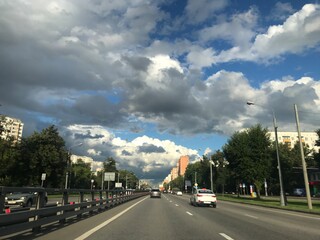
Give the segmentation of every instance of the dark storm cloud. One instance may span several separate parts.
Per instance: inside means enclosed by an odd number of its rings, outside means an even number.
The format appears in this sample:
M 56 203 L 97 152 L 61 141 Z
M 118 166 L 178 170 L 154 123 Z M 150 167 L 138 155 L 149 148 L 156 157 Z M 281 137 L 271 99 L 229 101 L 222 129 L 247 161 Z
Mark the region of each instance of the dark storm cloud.
M 138 150 L 139 153 L 143 153 L 141 152 L 148 153 L 164 153 L 165 151 L 166 150 L 162 147 L 160 147 L 150 144 L 144 144 L 144 145 L 139 147 Z
M 83 134 L 75 133 L 74 135 L 76 139 L 99 139 L 104 137 L 104 135 L 100 135 L 98 134 L 92 135 L 90 131 L 88 131 L 87 134 Z
M 125 150 L 124 149 L 121 153 L 121 155 L 126 156 L 133 156 L 133 154 Z
M 150 59 L 149 59 L 145 57 L 133 57 L 123 56 L 123 58 L 122 58 L 124 61 L 125 62 L 134 69 L 138 71 L 147 71 L 148 68 L 151 63 Z

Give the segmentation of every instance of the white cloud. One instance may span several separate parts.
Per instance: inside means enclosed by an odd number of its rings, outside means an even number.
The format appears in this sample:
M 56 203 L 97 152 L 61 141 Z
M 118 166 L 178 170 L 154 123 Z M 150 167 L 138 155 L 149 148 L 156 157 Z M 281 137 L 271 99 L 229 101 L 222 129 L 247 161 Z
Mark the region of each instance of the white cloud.
M 258 17 L 258 13 L 256 8 L 250 8 L 247 12 L 235 14 L 230 17 L 229 21 L 225 21 L 203 29 L 200 32 L 200 41 L 206 42 L 215 40 L 220 39 L 226 40 L 235 46 L 239 46 L 242 48 L 247 48 L 252 39 L 256 34 L 254 30 L 253 30 L 257 23 Z
M 199 0 L 195 1 L 193 0 L 189 0 L 186 7 L 186 12 L 188 19 L 188 21 L 192 24 L 196 24 L 204 21 L 208 19 L 208 18 L 212 18 L 212 15 L 216 12 L 220 11 L 225 8 L 228 4 L 229 0 L 217 0 L 213 1 L 209 0 Z
M 320 41 L 320 5 L 311 4 L 307 4 L 299 11 L 292 15 L 285 21 L 283 25 L 273 26 L 269 27 L 267 33 L 258 35 L 255 40 L 251 50 L 255 57 L 260 59 L 267 58 L 265 59 L 276 57 L 282 54 L 287 53 L 296 53 L 300 52 L 305 49 L 315 47 Z
M 212 64 L 216 63 L 215 59 L 214 58 L 215 54 L 214 50 L 210 48 L 206 49 L 204 49 L 200 47 L 192 47 L 189 52 L 187 56 L 187 60 L 190 65 L 190 68 L 202 69 L 202 68 L 211 66 Z

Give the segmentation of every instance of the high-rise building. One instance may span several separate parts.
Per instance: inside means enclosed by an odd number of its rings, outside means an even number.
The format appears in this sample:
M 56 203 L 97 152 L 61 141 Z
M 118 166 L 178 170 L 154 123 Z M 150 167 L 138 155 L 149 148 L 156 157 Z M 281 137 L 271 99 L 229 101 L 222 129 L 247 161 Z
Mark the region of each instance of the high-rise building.
M 184 176 L 186 169 L 189 163 L 189 156 L 181 156 L 178 162 L 178 175 L 180 176 Z
M 0 115 L 0 137 L 5 140 L 8 140 L 13 139 L 11 140 L 15 143 L 20 142 L 22 138 L 23 126 L 24 124 L 19 119 L 8 117 L 9 116 Z
M 177 178 L 178 176 L 178 169 L 179 168 L 176 167 L 172 168 L 171 173 L 171 181 Z

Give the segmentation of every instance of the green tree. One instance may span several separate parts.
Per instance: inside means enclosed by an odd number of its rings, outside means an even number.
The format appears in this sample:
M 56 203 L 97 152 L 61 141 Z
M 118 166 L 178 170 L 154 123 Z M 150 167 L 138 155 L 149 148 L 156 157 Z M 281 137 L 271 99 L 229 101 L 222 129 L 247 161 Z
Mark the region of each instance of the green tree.
M 194 163 L 193 164 L 189 163 L 186 169 L 185 176 L 185 180 L 190 180 L 192 184 L 194 187 L 196 182 L 199 186 L 197 187 L 206 188 L 210 188 L 210 183 L 211 185 L 210 178 L 210 165 L 209 160 L 207 156 L 203 156 L 201 160 Z
M 183 189 L 184 191 L 184 177 L 182 176 L 178 176 L 178 177 L 170 182 L 170 185 L 171 189 L 178 189 L 182 191 Z
M 57 128 L 54 126 L 50 126 L 39 133 L 35 132 L 28 138 L 23 140 L 21 144 L 21 159 L 17 166 L 18 171 L 21 176 L 17 176 L 18 182 L 21 185 L 36 186 L 41 184 L 41 174 L 45 172 L 47 176 L 44 187 L 63 187 L 68 155 L 67 151 L 65 149 L 65 143 L 62 137 L 60 137 Z
M 112 172 L 117 173 L 116 162 L 115 158 L 109 157 L 104 161 L 103 166 L 104 172 Z M 115 188 L 115 182 L 111 181 L 110 181 L 108 182 L 107 182 L 109 189 L 111 189 Z
M 13 144 L 13 140 L 4 140 L 0 138 L 0 185 L 9 186 L 15 186 L 14 184 L 15 180 L 12 175 L 16 172 L 15 164 L 16 165 L 20 157 L 19 144 Z
M 90 165 L 89 163 L 85 163 L 81 158 L 79 158 L 76 163 L 72 163 L 71 172 L 70 177 L 69 175 L 70 181 L 70 188 L 87 189 L 91 188 L 91 184 L 92 174 L 91 170 Z
M 132 189 L 136 188 L 138 182 L 138 178 L 137 177 L 132 171 L 124 170 L 119 170 L 118 173 L 120 177 L 119 178 L 119 182 L 121 182 L 123 187 L 125 188 L 126 186 L 128 189 Z
M 260 198 L 260 191 L 264 182 L 264 179 L 269 177 L 270 173 L 271 157 L 270 146 L 271 144 L 267 129 L 260 126 L 262 125 L 256 125 L 245 131 L 241 132 L 236 132 L 228 141 L 223 147 L 223 151 L 227 161 L 229 162 L 229 169 L 231 170 L 231 174 L 235 177 L 237 186 L 238 186 L 241 181 L 254 184 L 256 188 L 257 193 L 257 197 Z
M 214 191 L 224 193 L 225 183 L 226 185 L 226 180 L 228 175 L 228 171 L 227 166 L 228 168 L 229 163 L 225 158 L 223 152 L 219 150 L 218 150 L 212 155 L 211 156 L 211 160 L 214 164 L 213 171 L 213 185 Z

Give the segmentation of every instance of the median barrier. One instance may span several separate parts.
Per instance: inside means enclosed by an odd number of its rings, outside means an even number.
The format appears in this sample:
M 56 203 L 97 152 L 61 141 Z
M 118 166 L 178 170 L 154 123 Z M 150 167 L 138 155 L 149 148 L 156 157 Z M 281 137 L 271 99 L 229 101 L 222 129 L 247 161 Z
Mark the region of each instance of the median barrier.
M 0 237 L 23 231 L 32 231 L 36 232 L 41 231 L 41 225 L 53 224 L 58 222 L 63 223 L 72 218 L 72 220 L 81 218 L 84 214 L 89 216 L 95 212 L 101 212 L 136 198 L 147 195 L 149 192 L 132 192 L 132 194 L 115 194 L 111 191 L 80 189 L 61 189 L 27 188 L 16 188 L 0 186 L 0 212 Z M 5 205 L 5 200 L 4 202 L 5 195 L 11 192 L 19 192 L 38 192 L 38 198 L 43 198 L 37 200 L 36 208 L 11 208 Z M 60 193 L 62 196 L 62 204 L 54 203 L 43 204 L 43 200 L 44 193 L 52 193 L 56 194 Z M 75 193 L 79 194 L 79 202 L 72 201 L 68 201 L 70 194 L 74 195 Z M 85 193 L 91 194 L 91 199 L 87 201 L 84 198 Z M 100 197 L 95 199 L 95 193 L 98 193 Z M 116 197 L 109 198 L 110 194 Z

